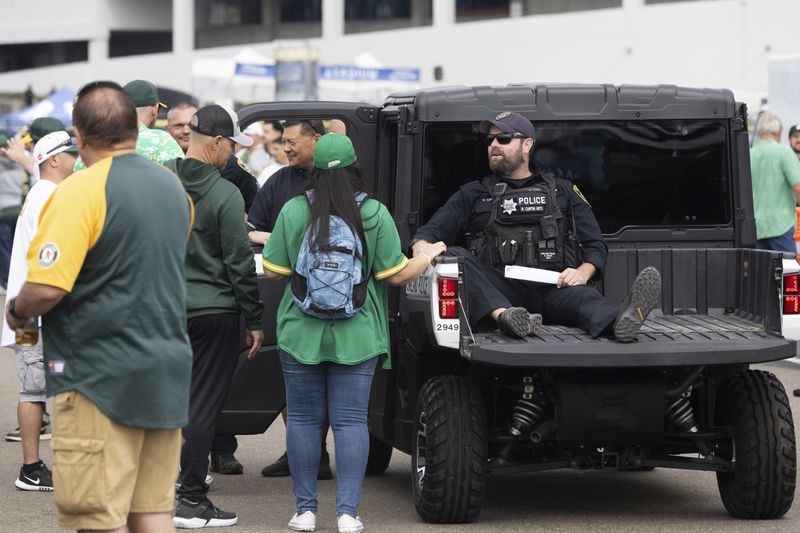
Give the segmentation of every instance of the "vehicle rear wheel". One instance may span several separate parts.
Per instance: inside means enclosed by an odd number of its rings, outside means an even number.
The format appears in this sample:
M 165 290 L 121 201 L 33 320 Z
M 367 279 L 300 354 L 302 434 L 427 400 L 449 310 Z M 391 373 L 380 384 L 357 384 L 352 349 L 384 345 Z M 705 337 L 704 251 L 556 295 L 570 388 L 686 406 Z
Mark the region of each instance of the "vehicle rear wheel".
M 717 472 L 717 479 L 722 501 L 726 509 L 731 515 L 739 518 L 766 519 L 782 517 L 790 508 L 794 497 L 796 478 L 796 458 L 794 425 L 789 401 L 783 386 L 773 374 L 763 371 L 747 370 L 734 375 L 725 382 L 718 392 L 715 418 L 717 425 L 730 425 L 733 429 L 733 441 L 719 451 L 721 456 L 734 462 L 734 472 Z
M 487 467 L 488 445 L 484 401 L 480 394 L 465 378 L 457 376 L 441 376 L 430 379 L 422 388 L 419 394 L 414 430 L 415 434 L 412 452 L 412 488 L 416 509 L 420 517 L 427 522 L 440 523 L 457 523 L 472 522 L 477 518 L 484 498 Z
M 371 435 L 369 436 L 370 447 L 366 469 L 366 475 L 380 475 L 384 474 L 391 460 L 393 449 L 392 445 L 387 444 Z

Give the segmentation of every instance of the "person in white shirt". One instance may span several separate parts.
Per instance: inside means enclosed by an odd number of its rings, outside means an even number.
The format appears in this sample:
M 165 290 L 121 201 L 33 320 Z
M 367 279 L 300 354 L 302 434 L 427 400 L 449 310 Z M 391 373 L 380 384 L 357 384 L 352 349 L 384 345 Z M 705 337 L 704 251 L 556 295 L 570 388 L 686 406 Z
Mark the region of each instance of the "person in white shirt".
M 19 216 L 14 235 L 7 291 L 7 302 L 17 296 L 27 277 L 28 270 L 26 259 L 30 243 L 36 233 L 40 213 L 59 183 L 72 174 L 77 155 L 77 150 L 74 141 L 66 131 L 56 131 L 41 138 L 34 147 L 33 159 L 38 168 L 40 178 L 29 191 Z M 16 344 L 16 334 L 4 319 L 2 326 L 1 346 L 14 347 L 21 387 L 18 406 L 18 418 L 22 442 L 23 464 L 15 484 L 18 489 L 30 491 L 53 491 L 52 474 L 39 457 L 39 440 L 46 399 L 42 344 L 41 339 L 34 346 L 24 347 Z
M 266 143 L 266 147 L 267 151 L 271 157 L 270 162 L 266 165 L 258 176 L 257 180 L 259 189 L 263 186 L 266 182 L 274 173 L 288 165 L 288 159 L 283 149 L 283 145 L 282 140 L 278 139 Z

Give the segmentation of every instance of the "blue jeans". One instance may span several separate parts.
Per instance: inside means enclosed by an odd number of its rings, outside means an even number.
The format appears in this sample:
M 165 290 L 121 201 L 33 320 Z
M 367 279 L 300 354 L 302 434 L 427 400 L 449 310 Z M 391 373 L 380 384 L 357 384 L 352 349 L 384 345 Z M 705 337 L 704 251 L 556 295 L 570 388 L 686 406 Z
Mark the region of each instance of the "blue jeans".
M 793 253 L 797 253 L 797 247 L 794 240 L 795 226 L 793 226 L 784 234 L 770 238 L 758 239 L 756 247 L 758 249 L 790 252 Z
M 344 365 L 326 362 L 316 365 L 306 365 L 298 362 L 290 355 L 281 350 L 280 355 L 285 382 L 287 405 L 287 452 L 296 498 L 296 512 L 317 511 L 317 479 L 321 450 L 319 438 L 327 404 L 328 416 L 334 437 L 337 481 L 337 515 L 347 514 L 356 517 L 369 451 L 369 437 L 367 423 L 367 415 L 371 385 L 378 358 L 373 358 L 356 365 Z

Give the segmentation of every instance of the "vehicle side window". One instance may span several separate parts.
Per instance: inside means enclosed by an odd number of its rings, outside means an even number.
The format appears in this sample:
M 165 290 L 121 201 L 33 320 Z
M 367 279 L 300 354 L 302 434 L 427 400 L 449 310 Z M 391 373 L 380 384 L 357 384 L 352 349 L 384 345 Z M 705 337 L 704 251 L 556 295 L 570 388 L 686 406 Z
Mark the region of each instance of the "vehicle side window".
M 659 226 L 682 227 L 729 224 L 731 220 L 731 181 L 725 125 L 711 121 L 640 121 L 636 122 L 537 122 L 533 162 L 539 169 L 553 173 L 576 184 L 591 205 L 604 234 L 611 235 L 628 226 Z M 430 125 L 425 129 L 423 183 L 420 212 L 422 225 L 461 185 L 489 174 L 484 137 L 474 132 L 472 123 Z

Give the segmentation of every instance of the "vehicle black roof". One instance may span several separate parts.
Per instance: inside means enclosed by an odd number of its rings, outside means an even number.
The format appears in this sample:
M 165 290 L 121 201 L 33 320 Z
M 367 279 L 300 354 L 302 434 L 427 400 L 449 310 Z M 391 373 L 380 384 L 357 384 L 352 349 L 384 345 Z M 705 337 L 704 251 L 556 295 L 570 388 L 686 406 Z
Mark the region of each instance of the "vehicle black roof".
M 386 98 L 384 107 L 414 104 L 416 119 L 426 122 L 441 122 L 479 120 L 490 118 L 504 111 L 515 111 L 534 121 L 563 120 L 648 120 L 729 119 L 737 116 L 737 104 L 731 91 L 727 89 L 691 88 L 670 85 L 646 85 L 578 84 L 549 84 L 527 83 L 502 86 L 464 86 L 440 87 L 395 93 Z

